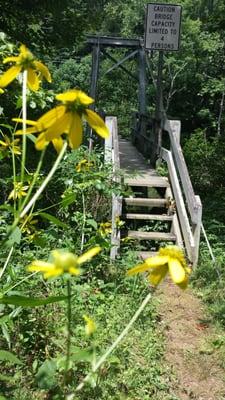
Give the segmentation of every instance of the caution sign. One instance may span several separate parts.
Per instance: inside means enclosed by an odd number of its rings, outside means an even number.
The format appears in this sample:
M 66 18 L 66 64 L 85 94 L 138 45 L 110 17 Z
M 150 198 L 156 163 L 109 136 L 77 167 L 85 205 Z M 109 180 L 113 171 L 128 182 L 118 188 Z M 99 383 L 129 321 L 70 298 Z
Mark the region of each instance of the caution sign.
M 148 3 L 147 6 L 146 27 L 145 32 L 145 48 L 153 50 L 176 51 L 179 49 L 180 32 L 181 14 L 182 8 L 180 5 L 164 4 Z

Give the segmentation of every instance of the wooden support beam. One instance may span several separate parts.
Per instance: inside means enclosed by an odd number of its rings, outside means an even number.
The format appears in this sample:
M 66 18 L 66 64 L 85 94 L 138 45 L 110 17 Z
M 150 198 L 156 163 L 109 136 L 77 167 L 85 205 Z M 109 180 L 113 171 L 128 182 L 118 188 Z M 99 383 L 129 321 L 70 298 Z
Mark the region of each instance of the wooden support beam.
M 102 36 L 96 36 L 88 35 L 87 38 L 87 43 L 91 45 L 95 45 L 98 44 L 105 47 L 127 47 L 136 48 L 141 47 L 143 43 L 143 39 L 127 39 L 119 37 L 112 37 L 106 36 L 108 37 Z
M 103 76 L 112 71 L 116 68 L 122 66 L 123 63 L 131 58 L 133 58 L 138 52 L 138 50 L 136 50 L 134 51 L 123 58 L 115 63 L 114 65 L 105 72 Z M 107 55 L 106 51 L 105 54 Z
M 119 69 L 120 68 L 125 72 L 131 77 L 135 80 L 138 81 L 138 80 L 137 76 L 133 74 L 126 68 L 123 65 L 119 65 Z M 105 55 L 111 60 L 116 63 L 117 63 L 117 60 L 107 52 L 106 53 L 105 49 L 102 49 L 102 53 Z
M 146 69 L 145 54 L 145 50 L 142 48 L 141 48 L 138 53 L 139 69 L 139 110 L 140 114 L 145 114 L 146 112 Z

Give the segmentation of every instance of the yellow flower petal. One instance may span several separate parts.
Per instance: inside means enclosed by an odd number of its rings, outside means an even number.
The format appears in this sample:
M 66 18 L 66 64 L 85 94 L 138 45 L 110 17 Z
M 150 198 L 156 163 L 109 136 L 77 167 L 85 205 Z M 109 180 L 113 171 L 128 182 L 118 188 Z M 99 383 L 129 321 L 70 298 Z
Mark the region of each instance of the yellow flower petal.
M 182 265 L 178 260 L 171 258 L 170 258 L 168 263 L 169 269 L 169 271 L 171 278 L 175 284 L 179 284 L 183 283 L 186 279 L 186 276 L 185 271 Z
M 37 122 L 32 120 L 25 120 L 25 122 L 27 125 L 36 126 L 37 124 Z M 19 123 L 23 123 L 23 119 L 21 118 L 12 118 L 12 121 Z
M 147 271 L 149 268 L 149 267 L 144 261 L 144 263 L 136 265 L 136 266 L 131 269 L 127 271 L 127 276 L 135 275 L 135 274 Z
M 97 246 L 89 250 L 77 258 L 77 264 L 79 265 L 87 261 L 88 261 L 101 251 L 101 247 L 99 246 Z
M 88 336 L 92 335 L 96 330 L 97 328 L 95 323 L 94 320 L 86 315 L 83 315 L 83 317 L 86 323 L 85 330 L 85 331 L 87 335 Z
M 38 131 L 36 128 L 32 127 L 30 128 L 26 128 L 25 134 L 30 134 L 37 133 Z M 24 133 L 22 129 L 21 129 L 17 131 L 16 130 L 15 135 L 23 135 Z
M 3 60 L 3 64 L 5 64 L 9 62 L 15 62 L 19 61 L 19 56 L 10 56 L 12 57 L 7 57 Z
M 185 290 L 187 288 L 189 281 L 189 279 L 187 275 L 184 280 L 182 281 L 184 282 L 178 283 L 177 284 L 181 289 Z
M 0 94 L 3 94 L 4 92 L 4 91 L 1 87 L 0 89 Z
M 20 55 L 24 57 L 26 57 L 31 54 L 30 52 L 24 44 L 21 44 L 20 49 Z
M 61 137 L 57 138 L 52 139 L 52 142 L 54 147 L 58 154 L 60 152 L 63 146 L 63 142 L 64 143 Z
M 148 279 L 151 284 L 157 286 L 166 275 L 168 271 L 168 265 L 166 264 L 167 265 L 162 265 L 157 268 L 151 270 L 150 274 L 148 275 Z
M 37 70 L 39 70 L 46 80 L 50 83 L 52 80 L 51 81 L 51 76 L 49 71 L 47 67 L 42 63 L 39 61 L 34 61 L 34 64 Z
M 28 68 L 27 73 L 28 71 L 27 82 L 28 86 L 30 90 L 37 91 L 38 91 L 40 84 L 40 82 L 37 74 L 32 68 Z
M 46 140 L 46 136 L 44 131 L 43 133 L 41 133 L 38 137 L 35 142 L 35 147 L 36 149 L 41 151 L 42 150 L 50 143 Z
M 69 138 L 69 143 L 71 148 L 75 149 L 79 147 L 82 142 L 82 122 L 80 117 L 77 113 L 73 113 L 71 118 L 71 122 L 68 134 Z
M 81 274 L 81 270 L 77 268 L 73 267 L 70 267 L 69 269 L 69 273 L 73 275 L 77 275 L 76 276 Z
M 67 92 L 56 95 L 56 99 L 63 102 L 71 102 L 78 101 L 82 104 L 85 105 L 89 105 L 93 103 L 95 101 L 90 97 L 88 96 L 83 92 L 79 90 L 75 89 L 73 90 L 67 91 Z
M 86 119 L 88 123 L 95 132 L 101 136 L 101 137 L 106 138 L 109 136 L 109 132 L 102 118 L 97 114 L 94 111 L 90 110 L 87 109 L 83 115 L 85 119 Z
M 60 118 L 62 117 L 66 110 L 65 106 L 61 105 L 62 106 L 58 106 L 52 109 L 46 113 L 41 117 L 37 120 L 37 126 L 40 131 L 42 130 L 46 130 L 47 129 Z
M 94 101 L 94 99 L 90 97 L 80 90 L 79 89 L 78 98 L 81 104 L 88 106 L 89 105 L 93 103 Z
M 65 113 L 54 122 L 46 131 L 46 140 L 50 141 L 53 139 L 57 138 L 62 134 L 68 132 L 70 127 L 71 121 L 71 114 L 69 113 Z
M 35 271 L 40 272 L 44 272 L 55 269 L 55 267 L 53 263 L 46 262 L 44 261 L 36 260 L 27 267 L 28 271 L 32 271 L 31 272 Z
M 0 87 L 5 87 L 14 80 L 21 71 L 21 67 L 19 66 L 14 66 L 10 68 L 0 77 Z
M 145 262 L 148 266 L 148 268 L 156 268 L 169 262 L 169 257 L 165 256 L 159 256 L 157 255 L 146 259 Z

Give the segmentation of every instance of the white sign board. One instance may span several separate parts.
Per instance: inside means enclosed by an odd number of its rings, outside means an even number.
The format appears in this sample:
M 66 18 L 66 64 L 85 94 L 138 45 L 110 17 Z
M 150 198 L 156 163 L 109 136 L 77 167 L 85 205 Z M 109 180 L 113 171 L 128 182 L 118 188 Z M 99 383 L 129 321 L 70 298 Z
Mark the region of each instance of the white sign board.
M 180 28 L 181 16 L 181 11 L 182 9 L 180 5 L 148 3 L 147 6 L 147 16 L 146 20 L 145 41 L 145 48 L 148 49 L 154 50 L 175 51 L 179 49 Z

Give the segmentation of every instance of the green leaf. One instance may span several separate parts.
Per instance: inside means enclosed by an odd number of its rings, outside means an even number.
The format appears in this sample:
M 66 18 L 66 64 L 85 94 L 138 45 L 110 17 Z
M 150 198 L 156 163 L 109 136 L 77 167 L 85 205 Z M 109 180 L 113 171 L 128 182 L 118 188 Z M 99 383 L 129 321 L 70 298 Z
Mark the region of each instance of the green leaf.
M 91 350 L 87 349 L 74 348 L 70 357 L 70 360 L 73 361 L 82 361 L 91 362 L 93 359 L 93 352 Z
M 39 215 L 43 218 L 47 220 L 48 220 L 54 224 L 63 228 L 68 228 L 68 225 L 64 223 L 54 216 L 51 215 L 51 214 L 43 212 L 42 212 L 37 215 Z
M 86 222 L 86 224 L 92 226 L 93 228 L 97 230 L 98 226 L 96 221 L 93 219 L 87 219 Z
M 3 295 L 0 299 L 0 304 L 7 304 L 25 307 L 35 307 L 58 302 L 62 301 L 67 300 L 67 296 L 52 296 L 45 298 L 37 298 L 27 297 L 15 295 L 7 296 Z
M 32 134 L 27 134 L 27 136 L 34 144 L 36 141 L 36 137 Z
M 21 238 L 21 229 L 20 231 L 19 227 L 16 227 L 13 231 L 9 237 L 8 241 L 7 242 L 7 246 L 11 247 L 11 245 L 12 247 L 15 243 L 20 244 Z
M 6 361 L 12 364 L 19 364 L 19 365 L 23 364 L 14 354 L 8 351 L 2 350 L 0 350 L 0 361 Z
M 71 193 L 67 195 L 63 198 L 63 199 L 61 203 L 62 205 L 62 207 L 66 207 L 73 203 L 76 199 L 76 195 L 75 193 Z
M 46 360 L 41 366 L 38 370 L 38 371 L 36 375 L 36 380 L 39 387 L 39 388 L 48 390 L 55 387 L 57 383 L 56 376 L 56 370 L 57 368 L 55 360 Z

